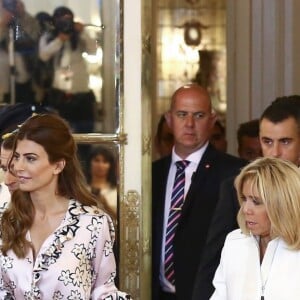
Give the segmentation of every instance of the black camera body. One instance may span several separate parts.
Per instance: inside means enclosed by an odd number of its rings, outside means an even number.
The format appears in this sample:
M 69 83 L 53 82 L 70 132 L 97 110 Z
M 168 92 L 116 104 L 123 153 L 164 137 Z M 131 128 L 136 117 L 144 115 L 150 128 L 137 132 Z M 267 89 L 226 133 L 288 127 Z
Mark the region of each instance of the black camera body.
M 74 23 L 72 18 L 63 18 L 56 20 L 55 24 L 55 28 L 58 32 L 66 34 L 72 34 L 74 31 Z
M 2 0 L 2 5 L 4 9 L 5 9 L 14 15 L 17 13 L 17 0 Z

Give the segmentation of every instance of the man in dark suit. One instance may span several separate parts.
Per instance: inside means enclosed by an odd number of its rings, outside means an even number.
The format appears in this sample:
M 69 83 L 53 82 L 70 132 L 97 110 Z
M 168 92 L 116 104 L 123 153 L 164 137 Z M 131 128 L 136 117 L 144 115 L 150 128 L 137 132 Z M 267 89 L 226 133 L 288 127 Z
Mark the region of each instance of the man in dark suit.
M 211 101 L 208 92 L 197 84 L 190 84 L 177 89 L 172 97 L 170 110 L 166 114 L 167 123 L 174 133 L 174 147 L 171 155 L 154 162 L 152 172 L 153 241 L 152 256 L 153 265 L 152 267 L 153 279 L 152 298 L 156 300 L 174 299 L 185 300 L 191 300 L 196 273 L 202 260 L 202 255 L 205 248 L 207 236 L 214 210 L 219 197 L 221 182 L 226 178 L 236 175 L 246 162 L 228 154 L 217 151 L 209 142 L 210 133 L 216 119 L 215 115 L 212 111 Z M 166 274 L 165 247 L 170 242 L 166 237 L 166 230 L 168 226 L 168 221 L 174 181 L 176 170 L 176 161 L 188 160 L 188 165 L 185 169 L 184 202 L 182 206 L 175 209 L 181 212 L 173 240 L 173 247 L 174 253 L 173 257 L 174 265 L 175 282 L 171 281 Z
M 300 96 L 294 95 L 286 97 L 280 97 L 273 101 L 264 111 L 259 122 L 259 136 L 263 154 L 266 157 L 276 157 L 288 160 L 300 166 Z M 212 282 L 208 279 L 213 277 L 215 273 L 210 273 L 209 277 L 207 273 L 216 269 L 219 263 L 222 248 L 227 234 L 238 227 L 236 218 L 239 208 L 239 206 L 233 182 L 235 178 L 229 178 L 222 183 L 221 188 L 220 198 L 213 217 L 207 241 L 207 249 L 210 251 L 204 251 L 202 263 L 198 268 L 192 300 L 203 300 L 208 299 L 214 290 L 212 286 L 210 294 L 206 294 L 208 285 Z

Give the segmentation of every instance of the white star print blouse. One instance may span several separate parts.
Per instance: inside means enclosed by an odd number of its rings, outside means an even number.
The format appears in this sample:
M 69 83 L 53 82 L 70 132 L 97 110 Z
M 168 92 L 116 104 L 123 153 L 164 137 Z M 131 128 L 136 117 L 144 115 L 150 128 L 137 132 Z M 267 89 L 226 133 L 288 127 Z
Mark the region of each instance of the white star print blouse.
M 74 200 L 70 200 L 69 208 L 63 221 L 56 231 L 45 240 L 34 262 L 32 250 L 24 259 L 19 259 L 10 249 L 7 253 L 7 257 L 0 253 L 0 299 L 16 300 L 23 299 L 27 300 L 50 299 L 57 300 L 61 299 L 68 300 L 103 299 L 129 299 L 130 297 L 125 293 L 118 291 L 114 283 L 116 272 L 116 264 L 112 248 L 114 240 L 114 229 L 110 217 L 95 207 L 84 206 Z M 30 240 L 30 235 L 28 231 L 26 239 Z

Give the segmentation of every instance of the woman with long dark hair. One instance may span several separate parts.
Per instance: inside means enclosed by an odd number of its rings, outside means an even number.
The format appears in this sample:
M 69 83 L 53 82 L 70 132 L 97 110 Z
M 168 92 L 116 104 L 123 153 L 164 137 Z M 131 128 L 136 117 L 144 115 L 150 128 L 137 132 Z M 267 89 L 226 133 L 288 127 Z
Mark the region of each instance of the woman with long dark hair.
M 101 145 L 96 147 L 91 150 L 88 160 L 88 182 L 90 186 L 93 193 L 97 196 L 99 196 L 98 201 L 100 201 L 103 207 L 111 216 L 115 221 L 117 218 L 117 179 L 116 170 L 117 172 L 116 160 L 115 156 L 112 150 L 107 147 Z
M 77 156 L 77 147 L 69 127 L 63 119 L 56 115 L 36 115 L 26 120 L 20 128 L 16 135 L 12 159 L 9 163 L 10 170 L 19 179 L 19 190 L 13 192 L 11 201 L 8 208 L 0 212 L 0 227 L 1 241 L 0 264 L 0 299 L 117 299 L 129 296 L 117 290 L 114 283 L 116 272 L 115 258 L 113 253 L 114 235 L 114 228 L 110 217 L 98 208 L 94 197 L 88 190 Z

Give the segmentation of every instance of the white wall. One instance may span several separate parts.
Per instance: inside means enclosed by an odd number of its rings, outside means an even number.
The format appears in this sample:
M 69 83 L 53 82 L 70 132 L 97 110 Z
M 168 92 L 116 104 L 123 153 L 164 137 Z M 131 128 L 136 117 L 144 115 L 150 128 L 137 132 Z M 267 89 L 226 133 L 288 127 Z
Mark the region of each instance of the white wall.
M 300 93 L 300 42 L 299 35 L 300 19 L 298 15 L 300 7 L 300 0 L 245 0 L 241 1 L 227 0 L 227 38 L 228 62 L 227 131 L 227 136 L 229 143 L 229 152 L 235 154 L 237 149 L 236 140 L 236 131 L 240 123 L 259 117 L 263 111 L 276 97 Z
M 34 15 L 40 11 L 44 11 L 52 14 L 55 8 L 59 6 L 66 6 L 70 8 L 74 13 L 75 17 L 79 17 L 79 19 L 85 23 L 91 23 L 94 19 L 95 14 L 99 16 L 99 1 L 95 0 L 37 0 L 24 0 L 25 5 L 27 11 Z

